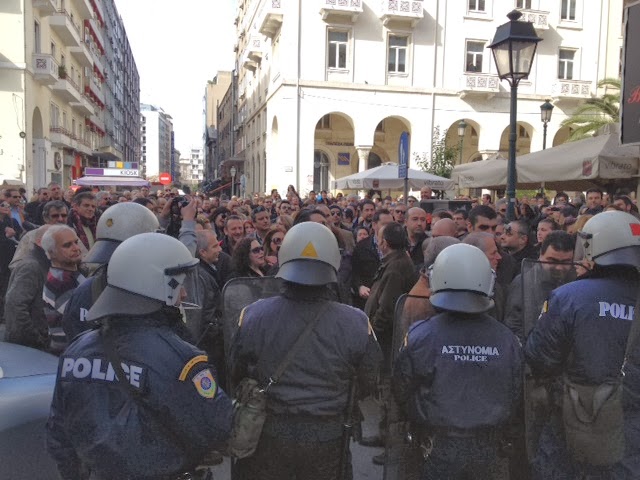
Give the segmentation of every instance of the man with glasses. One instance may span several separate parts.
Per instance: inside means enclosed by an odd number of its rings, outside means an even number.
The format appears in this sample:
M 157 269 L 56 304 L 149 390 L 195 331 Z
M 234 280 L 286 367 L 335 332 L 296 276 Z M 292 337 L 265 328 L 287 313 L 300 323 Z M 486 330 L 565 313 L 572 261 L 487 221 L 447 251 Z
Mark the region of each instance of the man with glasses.
M 520 273 L 521 263 L 524 258 L 529 258 L 534 259 L 538 257 L 536 250 L 530 239 L 530 229 L 528 223 L 522 220 L 515 220 L 505 226 L 504 233 L 501 239 L 501 245 L 511 256 L 515 261 L 516 265 L 516 274 Z
M 24 209 L 25 219 L 30 222 L 41 226 L 43 222 L 41 218 L 38 217 L 38 208 L 41 204 L 46 203 L 49 199 L 50 194 L 48 188 L 44 187 L 38 189 L 37 193 L 38 197 L 35 201 L 30 202 L 26 204 Z
M 394 222 L 398 223 L 402 225 L 405 225 L 407 206 L 400 202 L 398 202 L 392 211 Z
M 291 215 L 292 211 L 292 207 L 289 201 L 287 200 L 281 200 L 283 201 L 279 202 L 279 207 L 277 207 L 278 214 L 281 215 Z
M 17 189 L 7 189 L 5 192 L 5 202 L 9 205 L 10 211 L 10 215 L 18 224 L 22 228 L 25 220 L 23 212 L 21 203 L 23 198 L 22 197 Z
M 407 207 L 410 208 L 414 207 L 415 206 L 417 202 L 417 198 L 413 196 L 408 196 L 407 199 Z

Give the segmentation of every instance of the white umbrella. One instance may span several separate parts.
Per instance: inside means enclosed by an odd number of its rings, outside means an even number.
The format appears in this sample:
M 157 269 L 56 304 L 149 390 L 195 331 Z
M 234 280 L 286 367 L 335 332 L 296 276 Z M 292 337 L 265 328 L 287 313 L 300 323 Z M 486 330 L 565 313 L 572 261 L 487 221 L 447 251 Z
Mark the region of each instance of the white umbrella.
M 398 178 L 398 165 L 393 163 L 386 163 L 379 166 L 338 179 L 334 181 L 334 189 L 402 189 L 404 186 L 404 178 Z M 428 187 L 437 190 L 452 190 L 455 184 L 452 180 L 434 175 L 426 172 L 413 169 L 408 169 L 409 187 L 416 190 L 424 187 Z
M 452 179 L 458 186 L 458 188 L 490 188 L 488 189 L 502 188 L 506 185 L 507 175 L 507 161 L 497 154 L 492 158 L 485 160 L 457 165 L 454 168 L 451 175 Z

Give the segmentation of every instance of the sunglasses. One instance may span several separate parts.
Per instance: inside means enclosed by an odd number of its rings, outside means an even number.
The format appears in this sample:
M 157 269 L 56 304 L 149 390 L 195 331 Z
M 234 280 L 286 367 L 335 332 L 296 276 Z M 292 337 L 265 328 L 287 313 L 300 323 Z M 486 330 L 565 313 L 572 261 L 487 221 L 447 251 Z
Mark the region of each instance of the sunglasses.
M 64 213 L 61 213 L 57 214 L 50 214 L 49 216 L 52 218 L 67 218 L 68 216 L 68 214 Z
M 401 209 L 397 209 L 396 208 L 395 213 L 401 214 L 405 214 L 406 212 L 406 211 Z
M 271 242 L 277 245 L 281 245 L 283 240 L 284 239 L 278 238 L 276 237 L 271 240 Z
M 262 252 L 263 251 L 262 247 L 256 247 L 252 249 L 249 251 L 253 254 L 258 254 Z
M 331 216 L 337 216 L 341 217 L 342 215 L 342 213 L 341 212 L 337 210 L 333 210 L 331 213 Z

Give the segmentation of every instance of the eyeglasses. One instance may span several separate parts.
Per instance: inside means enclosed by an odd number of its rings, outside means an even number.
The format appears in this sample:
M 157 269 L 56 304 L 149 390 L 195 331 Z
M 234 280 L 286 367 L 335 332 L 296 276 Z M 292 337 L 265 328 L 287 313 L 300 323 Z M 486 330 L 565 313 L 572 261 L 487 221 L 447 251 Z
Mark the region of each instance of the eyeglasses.
M 280 238 L 276 237 L 277 238 L 272 238 L 271 242 L 277 245 L 281 245 L 283 240 L 284 239 Z
M 406 212 L 406 210 L 398 209 L 397 209 L 393 212 L 400 214 L 405 214 Z
M 331 216 L 337 216 L 341 217 L 342 215 L 342 213 L 340 211 L 336 210 L 332 210 L 331 212 Z
M 263 251 L 262 247 L 256 247 L 252 249 L 249 251 L 253 254 L 258 254 L 262 252 Z
M 497 227 L 496 225 L 491 226 L 489 225 L 479 225 L 478 224 L 477 229 L 482 231 L 486 231 L 490 230 L 495 231 Z
M 52 218 L 67 218 L 68 216 L 68 214 L 64 213 L 60 213 L 56 214 L 50 214 L 49 217 Z

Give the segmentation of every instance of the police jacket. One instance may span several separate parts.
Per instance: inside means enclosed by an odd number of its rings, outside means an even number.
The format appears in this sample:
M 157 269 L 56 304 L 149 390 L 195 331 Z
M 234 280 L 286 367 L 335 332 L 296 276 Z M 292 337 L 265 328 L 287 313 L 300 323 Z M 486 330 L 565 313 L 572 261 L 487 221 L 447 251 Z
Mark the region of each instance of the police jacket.
M 136 399 L 118 380 L 104 347 L 103 329 L 89 331 L 77 337 L 60 358 L 58 373 L 47 429 L 47 447 L 64 479 L 84 479 L 83 470 L 90 469 L 94 479 L 156 479 L 171 478 L 196 466 L 207 451 L 227 440 L 231 428 L 232 406 L 229 399 L 216 383 L 216 374 L 203 352 L 178 337 L 172 326 L 177 320 L 159 311 L 149 316 L 137 318 L 125 317 L 111 319 L 109 332 L 127 378 L 119 380 L 128 382 L 142 397 Z
M 604 269 L 597 266 L 592 277 L 574 281 L 554 290 L 551 294 L 542 314 L 528 337 L 525 349 L 525 356 L 535 376 L 556 375 L 566 373 L 573 382 L 588 385 L 596 385 L 618 378 L 623 362 L 627 339 L 637 299 L 638 281 L 635 271 L 618 266 Z
M 236 385 L 243 377 L 251 377 L 266 385 L 288 352 L 310 321 L 321 315 L 314 329 L 297 351 L 279 381 L 268 389 L 267 411 L 275 415 L 294 415 L 328 417 L 340 416 L 345 412 L 351 379 L 356 375 L 361 394 L 365 395 L 374 391 L 381 357 L 380 350 L 365 315 L 357 309 L 329 300 L 329 290 L 321 287 L 302 287 L 286 282 L 282 295 L 261 300 L 247 307 L 239 319 L 239 328 L 233 342 L 230 356 L 232 380 Z
M 62 318 L 62 326 L 68 340 L 71 340 L 80 333 L 84 331 L 95 327 L 95 323 L 90 323 L 85 321 L 86 314 L 106 286 L 106 264 L 95 272 L 93 276 L 88 278 L 75 289 L 68 302 Z
M 468 430 L 500 426 L 508 421 L 518 402 L 522 376 L 522 355 L 518 340 L 505 326 L 486 314 L 460 314 L 446 312 L 414 324 L 410 329 L 403 348 L 396 361 L 392 380 L 394 395 L 398 403 L 404 407 L 413 421 L 428 427 Z

